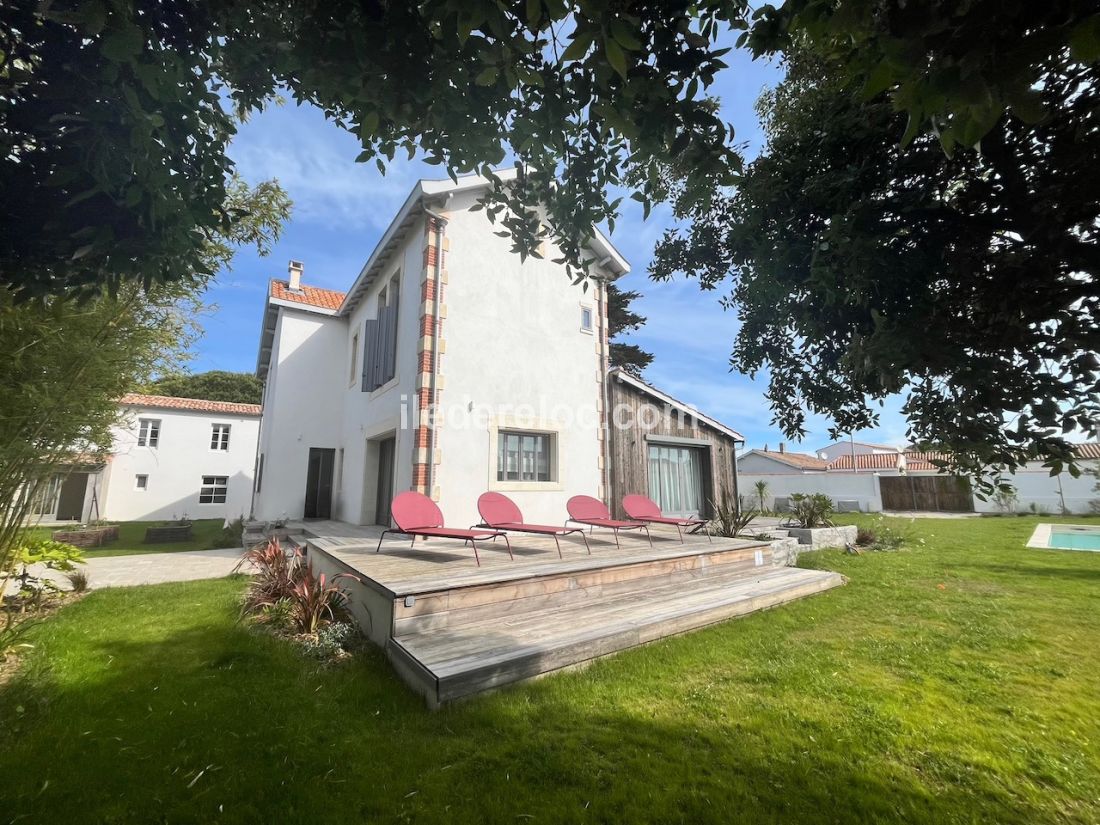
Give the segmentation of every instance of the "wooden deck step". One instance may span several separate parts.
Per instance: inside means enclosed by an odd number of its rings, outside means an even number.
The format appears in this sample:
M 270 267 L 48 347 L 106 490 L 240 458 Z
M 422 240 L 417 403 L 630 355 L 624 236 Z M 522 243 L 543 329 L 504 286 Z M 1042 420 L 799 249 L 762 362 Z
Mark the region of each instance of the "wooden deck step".
M 622 564 L 610 563 L 600 567 L 535 576 L 477 586 L 458 587 L 394 599 L 394 636 L 432 631 L 466 624 L 474 624 L 500 616 L 508 617 L 638 590 L 651 591 L 656 588 L 723 573 L 741 573 L 769 564 L 759 546 L 721 549 L 669 558 L 647 558 Z
M 391 641 L 391 657 L 433 705 L 579 663 L 662 638 L 817 593 L 844 583 L 840 575 L 826 571 L 763 567 L 747 571 L 732 566 L 727 570 L 710 570 L 707 575 L 650 586 L 642 580 L 642 586 L 611 594 L 602 593 L 574 601 L 446 627 L 428 627 L 422 632 L 397 634 Z

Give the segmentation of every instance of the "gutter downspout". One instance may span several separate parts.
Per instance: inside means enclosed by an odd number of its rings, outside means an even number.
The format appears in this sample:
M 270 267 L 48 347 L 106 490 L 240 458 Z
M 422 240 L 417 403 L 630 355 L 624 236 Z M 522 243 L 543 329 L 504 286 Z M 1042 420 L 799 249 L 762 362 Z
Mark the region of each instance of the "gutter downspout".
M 434 460 L 436 449 L 436 414 L 437 386 L 440 328 L 441 284 L 444 228 L 449 224 L 446 218 L 425 206 L 422 211 L 437 222 L 435 234 L 435 265 L 433 295 L 432 365 L 429 384 L 431 425 L 429 431 L 429 452 L 427 466 L 427 496 L 432 499 L 435 479 L 434 468 Z M 449 195 L 444 204 L 444 209 L 450 199 Z
M 609 342 L 607 326 L 608 302 L 608 292 L 605 280 L 601 278 L 598 283 L 600 294 L 600 318 L 599 322 L 601 347 L 601 388 L 604 416 L 602 424 L 604 435 L 603 449 L 604 473 L 606 480 L 606 503 L 610 511 L 614 512 L 614 495 L 611 456 L 611 419 L 609 383 L 609 371 L 611 367 L 609 357 Z M 601 267 L 610 260 L 610 256 L 599 263 Z

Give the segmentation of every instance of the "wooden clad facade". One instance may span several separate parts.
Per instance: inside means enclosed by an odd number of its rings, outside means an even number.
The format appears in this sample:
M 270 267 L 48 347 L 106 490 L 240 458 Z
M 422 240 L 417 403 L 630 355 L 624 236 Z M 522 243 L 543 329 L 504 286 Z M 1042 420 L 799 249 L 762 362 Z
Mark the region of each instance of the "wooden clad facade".
M 644 494 L 656 501 L 668 515 L 698 515 L 705 518 L 713 515 L 713 503 L 728 497 L 737 501 L 736 447 L 745 440 L 733 430 L 618 369 L 612 369 L 608 381 L 608 404 L 610 412 L 609 455 L 611 474 L 611 510 L 616 517 L 625 517 L 621 498 L 631 494 Z

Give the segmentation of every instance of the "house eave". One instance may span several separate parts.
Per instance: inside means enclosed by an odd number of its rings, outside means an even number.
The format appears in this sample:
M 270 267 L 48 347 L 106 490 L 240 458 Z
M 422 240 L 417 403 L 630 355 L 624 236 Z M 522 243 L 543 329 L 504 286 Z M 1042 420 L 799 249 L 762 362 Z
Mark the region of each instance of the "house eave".
M 616 366 L 609 371 L 610 376 L 642 392 L 692 416 L 709 427 L 728 436 L 737 443 L 744 443 L 745 439 L 741 434 L 718 421 L 702 413 L 697 409 L 638 379 Z

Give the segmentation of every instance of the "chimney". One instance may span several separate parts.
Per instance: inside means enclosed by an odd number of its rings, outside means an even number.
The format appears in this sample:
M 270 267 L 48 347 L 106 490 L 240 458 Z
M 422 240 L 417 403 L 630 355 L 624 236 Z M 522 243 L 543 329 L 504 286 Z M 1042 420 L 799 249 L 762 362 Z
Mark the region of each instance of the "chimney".
M 297 292 L 301 291 L 301 279 L 305 265 L 301 261 L 290 260 L 288 267 L 288 278 L 289 290 Z
M 780 454 L 785 453 L 785 443 L 780 441 L 779 446 L 779 450 Z

